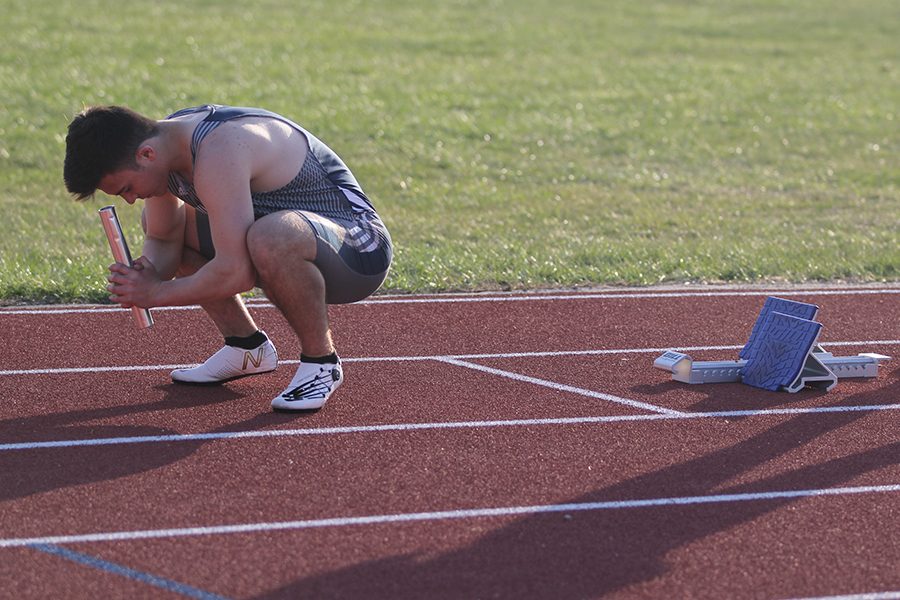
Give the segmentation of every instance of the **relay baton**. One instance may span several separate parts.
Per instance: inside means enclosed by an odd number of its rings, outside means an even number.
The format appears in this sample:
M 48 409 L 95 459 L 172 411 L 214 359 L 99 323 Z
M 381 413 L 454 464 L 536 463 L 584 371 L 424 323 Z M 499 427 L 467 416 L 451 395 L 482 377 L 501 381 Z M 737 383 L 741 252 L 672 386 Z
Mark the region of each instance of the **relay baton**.
M 107 206 L 99 209 L 100 218 L 113 255 L 117 262 L 132 267 L 133 262 L 119 221 L 114 206 Z M 137 325 L 141 328 L 147 328 L 153 326 L 153 321 L 150 311 L 133 305 L 132 310 Z

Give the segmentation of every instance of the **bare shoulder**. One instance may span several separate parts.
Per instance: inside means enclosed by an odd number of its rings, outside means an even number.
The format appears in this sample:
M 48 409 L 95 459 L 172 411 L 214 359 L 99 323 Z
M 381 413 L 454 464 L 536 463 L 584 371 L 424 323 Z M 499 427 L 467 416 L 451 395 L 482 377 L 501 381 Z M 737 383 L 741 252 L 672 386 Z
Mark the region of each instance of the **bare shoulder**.
M 259 117 L 245 117 L 224 122 L 208 135 L 201 145 L 198 151 L 198 160 L 201 154 L 207 154 L 245 152 L 256 155 L 260 152 L 276 154 L 299 133 L 287 124 L 275 119 Z
M 194 177 L 195 185 L 202 186 L 204 181 L 211 183 L 225 181 L 234 183 L 236 176 L 251 185 L 253 192 L 277 188 L 289 182 L 296 174 L 299 167 L 305 159 L 308 147 L 304 135 L 282 121 L 270 118 L 248 117 L 223 123 L 207 136 L 199 148 L 196 156 Z
M 257 136 L 247 132 L 245 128 L 230 121 L 219 126 L 204 139 L 197 151 L 194 161 L 194 183 L 198 190 L 209 185 L 226 181 L 233 183 L 236 177 L 249 181 L 254 163 L 254 155 L 262 145 Z

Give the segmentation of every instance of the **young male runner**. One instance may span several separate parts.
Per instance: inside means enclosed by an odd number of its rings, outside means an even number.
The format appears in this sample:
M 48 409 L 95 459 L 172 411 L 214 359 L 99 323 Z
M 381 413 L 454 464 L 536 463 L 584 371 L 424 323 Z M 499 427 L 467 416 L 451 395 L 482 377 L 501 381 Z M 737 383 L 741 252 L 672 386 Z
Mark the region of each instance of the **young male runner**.
M 289 386 L 271 402 L 274 409 L 291 411 L 321 408 L 343 380 L 342 367 L 331 338 L 326 304 L 356 302 L 372 294 L 384 281 L 393 255 L 390 235 L 352 173 L 330 148 L 290 119 L 262 109 L 207 105 L 178 111 L 162 120 L 150 119 L 122 106 L 99 106 L 86 109 L 69 123 L 63 179 L 69 192 L 83 200 L 99 190 L 131 203 L 144 198 L 142 222 L 146 233 L 142 254 L 131 269 L 118 263 L 110 267 L 109 298 L 126 308 L 200 304 L 225 338 L 225 346 L 196 368 L 172 371 L 172 380 L 183 383 L 217 383 L 274 370 L 278 364 L 275 346 L 256 325 L 238 294 L 258 285 L 285 316 L 301 342 L 301 363 Z

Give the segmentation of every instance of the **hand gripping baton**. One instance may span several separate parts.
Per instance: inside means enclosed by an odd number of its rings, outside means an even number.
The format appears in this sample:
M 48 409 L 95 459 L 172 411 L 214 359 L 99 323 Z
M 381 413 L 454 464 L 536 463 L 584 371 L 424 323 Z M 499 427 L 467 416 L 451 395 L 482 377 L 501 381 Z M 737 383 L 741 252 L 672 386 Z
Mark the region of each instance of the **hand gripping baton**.
M 114 206 L 107 206 L 99 209 L 100 218 L 113 255 L 116 261 L 130 267 L 134 265 L 119 221 Z M 154 324 L 150 311 L 136 306 L 132 306 L 132 311 L 136 322 L 139 328 L 149 328 Z

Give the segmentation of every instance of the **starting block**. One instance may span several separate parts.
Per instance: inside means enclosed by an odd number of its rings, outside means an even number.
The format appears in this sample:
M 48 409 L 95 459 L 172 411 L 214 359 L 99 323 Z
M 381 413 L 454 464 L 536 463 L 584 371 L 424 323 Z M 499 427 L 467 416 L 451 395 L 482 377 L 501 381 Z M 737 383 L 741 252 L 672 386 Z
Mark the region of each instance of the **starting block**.
M 831 390 L 841 378 L 876 377 L 880 363 L 891 358 L 882 354 L 864 353 L 853 356 L 837 357 L 817 344 L 822 325 L 814 320 L 818 309 L 816 305 L 769 297 L 764 304 L 751 332 L 749 340 L 739 353 L 739 360 L 727 361 L 693 361 L 689 355 L 672 350 L 665 352 L 653 362 L 654 367 L 671 372 L 673 380 L 690 384 L 738 382 L 774 391 L 783 390 L 794 393 L 808 386 Z

